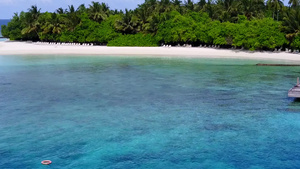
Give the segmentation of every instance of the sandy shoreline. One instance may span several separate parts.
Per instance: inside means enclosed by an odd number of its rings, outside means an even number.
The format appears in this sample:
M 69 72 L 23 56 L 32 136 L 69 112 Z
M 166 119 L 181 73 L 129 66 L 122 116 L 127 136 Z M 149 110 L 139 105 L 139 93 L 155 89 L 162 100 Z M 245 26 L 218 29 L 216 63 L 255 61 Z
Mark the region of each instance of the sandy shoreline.
M 168 48 L 164 47 L 117 47 L 95 46 L 73 46 L 65 45 L 43 44 L 38 43 L 18 42 L 5 41 L 0 43 L 0 55 L 98 55 L 127 56 L 136 56 L 159 57 L 164 57 L 197 58 L 232 58 L 243 59 L 266 60 L 272 60 L 300 62 L 300 54 L 296 54 L 283 52 L 251 52 L 236 50 L 219 49 L 194 47 L 193 48 L 177 47 Z

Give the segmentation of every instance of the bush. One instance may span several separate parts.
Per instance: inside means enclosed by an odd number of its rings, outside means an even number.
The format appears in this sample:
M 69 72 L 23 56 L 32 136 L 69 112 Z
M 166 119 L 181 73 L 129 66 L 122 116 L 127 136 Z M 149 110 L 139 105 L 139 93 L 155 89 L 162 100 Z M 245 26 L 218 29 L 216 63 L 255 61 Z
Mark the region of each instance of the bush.
M 274 21 L 273 19 L 269 18 L 266 18 L 262 19 L 258 19 L 250 21 L 245 21 L 237 25 L 237 30 L 233 40 L 233 45 L 236 46 L 240 47 L 244 47 L 251 50 L 262 49 L 273 49 L 280 46 L 284 46 L 283 45 L 288 42 L 286 41 L 284 33 L 280 32 L 279 25 L 280 27 L 280 22 Z
M 295 49 L 300 49 L 300 35 L 296 36 L 293 40 L 291 44 L 291 47 Z
M 140 33 L 139 34 L 129 35 L 122 35 L 117 38 L 113 40 L 108 42 L 107 46 L 158 46 L 158 41 L 152 36 L 148 34 L 149 35 L 145 35 Z
M 168 20 L 160 24 L 157 33 L 156 37 L 160 42 L 165 43 L 185 42 L 192 42 L 197 41 L 197 36 L 196 38 L 195 30 L 197 26 L 195 22 L 192 17 L 184 16 L 183 16 L 179 13 L 174 11 L 170 13 L 171 19 Z
M 100 27 L 93 30 L 93 31 L 86 39 L 87 42 L 92 42 L 107 43 L 112 40 L 120 36 L 122 34 L 117 32 L 116 32 L 113 26 L 115 22 L 119 17 L 118 15 L 112 15 L 104 21 L 98 26 Z

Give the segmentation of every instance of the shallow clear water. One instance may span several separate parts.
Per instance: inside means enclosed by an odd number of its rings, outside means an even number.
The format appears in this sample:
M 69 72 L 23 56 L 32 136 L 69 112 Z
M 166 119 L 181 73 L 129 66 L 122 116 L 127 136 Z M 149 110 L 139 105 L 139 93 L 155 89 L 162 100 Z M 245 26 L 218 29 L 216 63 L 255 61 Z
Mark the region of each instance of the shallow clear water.
M 155 168 L 162 169 L 191 168 L 219 169 L 223 168 L 250 169 L 293 169 L 300 167 L 300 102 L 287 98 L 287 92 L 295 83 L 296 77 L 300 75 L 300 69 L 296 67 L 257 67 L 253 65 L 259 61 L 208 59 L 165 59 L 106 57 L 22 56 L 0 56 L 0 168 L 31 168 L 40 169 L 86 168 L 90 169 L 105 168 L 110 169 Z M 44 166 L 39 162 L 48 158 L 54 162 L 49 166 Z

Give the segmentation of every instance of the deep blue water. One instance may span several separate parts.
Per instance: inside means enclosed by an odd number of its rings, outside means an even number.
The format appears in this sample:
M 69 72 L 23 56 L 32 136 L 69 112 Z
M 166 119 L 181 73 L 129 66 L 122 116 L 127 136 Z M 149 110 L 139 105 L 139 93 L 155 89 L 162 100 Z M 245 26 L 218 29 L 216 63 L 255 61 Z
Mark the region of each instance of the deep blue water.
M 7 25 L 8 22 L 10 22 L 10 19 L 0 19 L 0 37 L 2 37 L 1 30 L 1 26 L 3 25 Z
M 226 60 L 216 59 L 164 59 L 108 57 L 20 56 L 0 56 L 0 168 L 61 169 L 67 168 L 74 169 L 119 169 L 145 168 L 154 169 L 228 169 L 294 169 L 300 167 L 300 102 L 287 98 L 287 90 L 293 86 L 300 71 L 299 67 L 258 67 L 253 65 L 259 61 Z M 46 159 L 54 161 L 50 166 L 43 166 L 40 162 Z

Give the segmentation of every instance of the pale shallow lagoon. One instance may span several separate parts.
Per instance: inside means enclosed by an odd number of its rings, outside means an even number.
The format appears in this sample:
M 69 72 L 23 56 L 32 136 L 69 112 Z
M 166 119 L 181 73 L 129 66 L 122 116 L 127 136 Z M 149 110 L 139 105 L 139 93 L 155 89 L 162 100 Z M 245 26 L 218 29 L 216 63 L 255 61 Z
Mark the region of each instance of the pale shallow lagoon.
M 287 91 L 296 83 L 296 77 L 300 75 L 300 67 L 258 67 L 254 65 L 260 61 L 254 61 L 226 59 L 190 59 L 146 58 L 67 56 L 0 56 L 0 168 L 41 168 L 62 169 L 66 168 L 113 169 L 151 168 L 166 169 L 230 168 L 235 169 L 292 169 L 300 167 L 300 103 L 287 97 Z M 39 162 L 48 158 L 54 162 L 49 166 L 44 166 Z
M 9 39 L 5 38 L 0 38 L 0 42 L 7 41 Z

